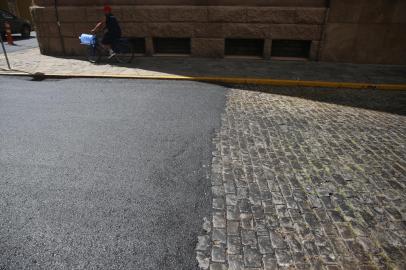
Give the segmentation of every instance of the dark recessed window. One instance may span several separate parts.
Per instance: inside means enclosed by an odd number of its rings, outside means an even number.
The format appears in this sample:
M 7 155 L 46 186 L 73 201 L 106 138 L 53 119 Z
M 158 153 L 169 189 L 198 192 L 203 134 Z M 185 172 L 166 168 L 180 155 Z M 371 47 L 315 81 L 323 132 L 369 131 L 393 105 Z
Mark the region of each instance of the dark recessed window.
M 303 58 L 307 58 L 309 57 L 311 45 L 311 41 L 295 40 L 272 40 L 272 47 L 271 56 L 276 57 L 286 57 Z
M 260 39 L 226 39 L 225 42 L 225 55 L 228 56 L 257 56 L 261 57 L 263 56 L 264 44 L 264 40 Z
M 146 49 L 145 48 L 145 38 L 132 38 L 130 39 L 134 47 L 134 52 L 137 54 L 145 54 Z
M 154 48 L 154 52 L 157 54 L 190 54 L 191 52 L 190 38 L 154 38 L 153 40 Z

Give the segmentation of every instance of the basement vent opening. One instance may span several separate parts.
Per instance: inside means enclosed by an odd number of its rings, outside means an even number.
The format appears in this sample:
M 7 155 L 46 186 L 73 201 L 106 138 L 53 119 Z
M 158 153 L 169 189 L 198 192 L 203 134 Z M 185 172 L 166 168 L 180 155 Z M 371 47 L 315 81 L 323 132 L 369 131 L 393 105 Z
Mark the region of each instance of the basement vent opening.
M 264 46 L 264 40 L 260 39 L 241 39 L 229 38 L 225 40 L 225 55 L 228 56 L 248 56 L 261 57 L 263 56 Z
M 299 58 L 309 58 L 311 45 L 311 41 L 301 40 L 272 40 L 272 47 L 271 56 L 274 57 L 278 57 Z
M 170 54 L 189 55 L 191 52 L 191 45 L 190 38 L 154 38 L 153 41 L 154 49 L 154 53 L 157 54 Z
M 137 54 L 145 54 L 146 51 L 145 46 L 145 38 L 132 38 L 130 39 L 134 47 L 134 52 Z

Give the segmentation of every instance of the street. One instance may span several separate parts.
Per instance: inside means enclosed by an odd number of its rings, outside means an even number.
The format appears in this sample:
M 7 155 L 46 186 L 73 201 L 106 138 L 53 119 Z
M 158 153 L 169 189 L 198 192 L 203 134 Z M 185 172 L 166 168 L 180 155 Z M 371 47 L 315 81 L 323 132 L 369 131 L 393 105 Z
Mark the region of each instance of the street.
M 219 126 L 225 99 L 225 90 L 221 87 L 199 83 L 114 80 L 68 80 L 33 82 L 25 78 L 0 77 L 0 269 L 196 269 L 194 248 L 201 228 L 203 217 L 208 216 L 210 208 L 209 181 L 207 177 L 211 160 L 212 135 Z
M 0 76 L 0 269 L 160 269 L 209 270 L 338 269 L 405 269 L 406 243 L 406 110 L 406 91 L 361 90 L 335 88 L 285 87 L 249 85 L 220 86 L 215 84 L 185 81 L 104 79 L 48 79 L 35 82 L 28 77 Z

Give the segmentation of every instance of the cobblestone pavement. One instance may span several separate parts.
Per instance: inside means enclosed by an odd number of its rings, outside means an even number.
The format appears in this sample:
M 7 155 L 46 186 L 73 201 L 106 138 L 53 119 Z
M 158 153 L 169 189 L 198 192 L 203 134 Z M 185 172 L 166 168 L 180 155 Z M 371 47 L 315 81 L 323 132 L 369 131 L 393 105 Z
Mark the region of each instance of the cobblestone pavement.
M 132 64 L 122 65 L 103 59 L 102 63 L 98 65 L 91 64 L 83 58 L 53 57 L 40 54 L 39 49 L 35 48 L 8 54 L 13 69 L 31 73 L 39 72 L 51 75 L 68 75 L 72 76 L 79 75 L 106 76 L 146 76 L 150 77 L 169 76 L 190 76 L 241 77 L 264 78 L 296 80 L 316 80 L 342 82 L 389 83 L 406 84 L 406 66 L 374 65 L 363 65 L 297 61 L 270 61 L 258 59 L 234 59 L 230 58 L 220 59 L 210 59 L 179 57 L 136 57 Z M 0 74 L 6 74 L 6 63 L 3 55 L 0 51 Z
M 226 110 L 222 118 L 222 127 L 214 141 L 216 148 L 214 153 L 211 179 L 213 200 L 212 204 L 213 216 L 204 222 L 202 235 L 198 239 L 196 250 L 200 268 L 213 270 L 238 269 L 406 269 L 406 117 L 392 114 L 307 100 L 299 98 L 237 90 L 230 90 Z

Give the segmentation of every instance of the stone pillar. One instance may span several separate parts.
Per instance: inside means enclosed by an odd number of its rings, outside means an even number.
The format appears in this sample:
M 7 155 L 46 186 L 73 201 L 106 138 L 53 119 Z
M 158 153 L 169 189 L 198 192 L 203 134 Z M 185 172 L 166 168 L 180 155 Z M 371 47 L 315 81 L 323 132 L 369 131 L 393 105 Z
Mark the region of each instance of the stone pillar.
M 145 40 L 145 54 L 148 56 L 152 56 L 154 53 L 154 48 L 153 41 L 152 37 L 146 37 Z
M 264 47 L 263 56 L 265 59 L 270 59 L 271 57 L 272 43 L 272 39 L 265 39 L 264 43 Z

